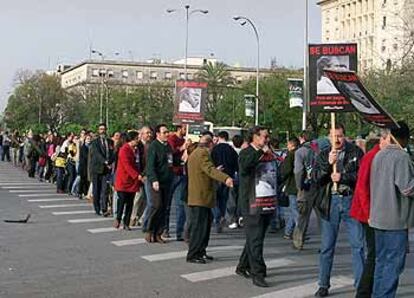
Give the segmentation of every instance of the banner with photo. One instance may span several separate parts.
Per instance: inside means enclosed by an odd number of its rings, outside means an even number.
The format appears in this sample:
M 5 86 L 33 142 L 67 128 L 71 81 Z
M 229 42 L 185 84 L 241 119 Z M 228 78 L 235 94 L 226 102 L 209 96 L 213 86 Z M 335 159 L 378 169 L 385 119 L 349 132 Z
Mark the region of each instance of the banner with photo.
M 248 117 L 254 117 L 255 115 L 255 95 L 244 95 L 245 105 L 245 116 Z
M 289 92 L 289 104 L 290 108 L 294 108 L 297 107 L 302 108 L 303 106 L 303 79 L 296 79 L 288 78 Z
M 330 79 L 324 75 L 324 70 L 327 69 L 346 70 L 357 71 L 357 43 L 343 43 L 339 44 L 309 44 L 309 89 L 310 99 L 309 104 L 311 112 L 349 112 L 354 111 L 353 107 L 347 100 L 337 89 Z
M 204 120 L 205 107 L 207 94 L 207 83 L 203 82 L 189 81 L 180 80 L 176 81 L 175 96 L 174 109 L 175 107 L 174 122 L 177 123 L 192 123 L 203 122 Z
M 398 127 L 398 125 L 391 115 L 377 102 L 363 85 L 356 73 L 352 71 L 336 70 L 324 70 L 326 77 L 330 79 L 337 89 L 352 105 L 355 111 L 362 115 L 363 119 L 367 122 L 382 128 L 389 128 Z

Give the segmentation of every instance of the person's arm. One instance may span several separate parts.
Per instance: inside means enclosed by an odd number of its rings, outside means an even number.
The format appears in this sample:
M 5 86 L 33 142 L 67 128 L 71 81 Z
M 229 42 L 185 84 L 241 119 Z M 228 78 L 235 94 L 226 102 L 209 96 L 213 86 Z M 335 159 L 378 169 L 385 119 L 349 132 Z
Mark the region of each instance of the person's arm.
M 211 178 L 220 182 L 225 183 L 226 179 L 231 178 L 226 174 L 216 169 L 215 165 L 214 165 L 209 156 L 209 154 L 207 150 L 203 150 L 200 156 L 200 162 L 202 171 Z
M 316 178 L 318 182 L 320 185 L 324 185 L 328 184 L 333 181 L 331 179 L 332 169 L 332 165 L 329 164 L 329 151 L 323 151 L 317 156 L 316 163 Z
M 121 148 L 119 153 L 118 160 L 118 164 L 123 163 L 121 164 L 125 167 L 124 168 L 128 174 L 130 176 L 135 180 L 137 180 L 140 174 L 136 168 L 134 155 L 128 154 L 128 152 L 125 148 Z
M 148 152 L 147 163 L 145 172 L 149 181 L 152 183 L 154 182 L 158 182 L 158 178 L 155 170 L 156 164 L 156 152 L 154 144 L 153 144 L 149 146 Z
M 395 168 L 395 178 L 394 182 L 397 187 L 402 195 L 408 197 L 414 197 L 414 167 L 412 162 L 408 154 L 404 154 L 404 156 L 399 158 L 396 163 Z

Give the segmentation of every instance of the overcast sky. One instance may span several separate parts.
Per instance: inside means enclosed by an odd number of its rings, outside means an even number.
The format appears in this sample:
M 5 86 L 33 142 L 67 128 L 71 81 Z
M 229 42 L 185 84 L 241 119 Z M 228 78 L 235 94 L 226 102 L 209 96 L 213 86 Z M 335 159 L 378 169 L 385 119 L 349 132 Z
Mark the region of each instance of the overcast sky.
M 109 59 L 116 52 L 120 52 L 120 58 L 141 61 L 154 57 L 169 61 L 183 57 L 184 53 L 185 23 L 183 6 L 188 3 L 194 8 L 209 9 L 209 15 L 193 15 L 190 21 L 190 29 L 189 56 L 207 56 L 212 53 L 220 60 L 232 65 L 252 66 L 256 64 L 256 42 L 252 31 L 235 23 L 231 17 L 235 15 L 243 15 L 252 19 L 258 28 L 261 40 L 261 66 L 268 67 L 273 56 L 279 65 L 288 66 L 300 66 L 303 62 L 303 52 L 304 0 L 137 0 L 6 0 L 0 2 L 0 30 L 1 44 L 0 67 L 0 109 L 4 110 L 9 92 L 13 89 L 13 81 L 16 71 L 23 69 L 54 69 L 58 63 L 74 64 L 89 57 L 89 46 L 104 52 Z M 317 0 L 310 0 L 310 41 L 320 42 L 320 9 L 316 4 Z M 164 11 L 168 8 L 182 8 L 174 14 L 168 14 Z

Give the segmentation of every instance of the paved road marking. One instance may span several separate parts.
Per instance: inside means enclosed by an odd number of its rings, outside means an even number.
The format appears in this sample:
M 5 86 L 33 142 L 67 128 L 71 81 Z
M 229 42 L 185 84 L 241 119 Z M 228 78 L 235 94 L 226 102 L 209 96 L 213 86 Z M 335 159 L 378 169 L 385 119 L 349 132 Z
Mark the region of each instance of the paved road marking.
M 141 238 L 136 238 L 138 239 L 132 239 L 117 241 L 112 241 L 111 243 L 114 245 L 119 247 L 126 246 L 141 244 L 146 243 L 145 239 Z
M 87 223 L 96 222 L 111 221 L 115 219 L 108 217 L 100 217 L 98 218 L 93 218 L 77 219 L 73 219 L 67 221 L 70 223 Z
M 52 189 L 56 190 L 56 186 L 52 185 L 46 185 L 30 186 L 22 185 L 20 186 L 3 186 L 0 188 L 7 189 L 32 189 L 36 187 L 36 190 L 32 190 L 35 191 L 39 189 Z
M 150 262 L 162 261 L 167 260 L 182 258 L 186 256 L 187 255 L 187 251 L 181 251 L 177 252 L 171 252 L 167 253 L 157 254 L 143 256 L 140 258 L 142 258 Z M 238 250 L 243 249 L 243 246 L 218 246 L 216 247 L 208 247 L 207 250 L 208 253 L 223 251 L 227 251 Z
M 47 199 L 36 199 L 28 200 L 28 202 L 45 202 L 62 201 L 78 201 L 78 199 L 64 198 L 49 198 Z
M 301 298 L 311 296 L 317 287 L 315 281 L 310 283 L 304 284 L 294 287 L 289 288 L 264 294 L 259 296 L 255 296 L 254 298 L 267 298 L 282 297 L 297 298 Z M 331 283 L 330 292 L 334 290 L 350 286 L 352 286 L 354 281 L 350 278 L 346 276 L 339 276 L 331 278 L 330 283 Z
M 92 210 L 79 210 L 81 211 L 77 210 L 79 211 L 72 211 L 56 212 L 52 212 L 53 215 L 67 215 L 84 214 L 92 214 L 96 212 Z
M 88 229 L 87 231 L 93 234 L 102 233 L 113 232 L 118 231 L 121 229 L 117 229 L 113 227 L 104 227 L 106 228 L 102 228 Z M 131 230 L 137 230 L 141 229 L 141 227 L 131 227 Z
M 70 197 L 66 194 L 49 193 L 42 193 L 38 194 L 21 194 L 17 196 L 22 197 L 35 197 L 52 196 L 63 196 Z
M 215 279 L 235 275 L 236 266 L 230 266 L 232 267 L 227 267 L 204 271 L 196 272 L 188 274 L 181 275 L 181 277 L 193 283 L 203 281 Z M 286 258 L 280 258 L 278 259 L 273 259 L 266 262 L 267 268 L 275 268 L 287 266 L 296 262 Z
M 19 182 L 15 181 L 17 182 L 12 182 L 2 181 L 1 183 L 0 181 L 0 186 L 17 186 L 24 185 L 22 186 L 35 185 L 39 185 L 40 183 L 24 182 L 19 181 L 21 182 Z
M 29 189 L 17 190 L 9 190 L 10 193 L 27 193 L 40 192 L 44 193 L 43 192 L 47 193 L 54 192 L 56 195 L 56 190 L 51 188 L 49 189 L 38 189 L 32 190 L 34 189 L 28 190 Z
M 69 204 L 51 205 L 41 205 L 38 207 L 44 209 L 51 208 L 58 208 L 75 207 L 89 207 L 92 205 L 85 203 L 82 203 L 78 204 Z

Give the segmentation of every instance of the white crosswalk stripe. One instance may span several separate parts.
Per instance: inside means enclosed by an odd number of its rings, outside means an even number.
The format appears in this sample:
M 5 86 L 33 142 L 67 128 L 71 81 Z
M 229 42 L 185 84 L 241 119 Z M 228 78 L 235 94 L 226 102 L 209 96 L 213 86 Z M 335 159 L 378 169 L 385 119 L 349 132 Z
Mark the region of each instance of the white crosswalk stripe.
M 181 277 L 189 281 L 194 283 L 204 281 L 235 275 L 236 266 L 227 267 L 210 270 L 197 272 L 186 274 L 181 275 Z M 269 269 L 287 266 L 296 263 L 292 260 L 287 258 L 280 258 L 278 259 L 273 259 L 266 261 L 267 268 Z
M 93 234 L 104 233 L 115 232 L 120 230 L 113 227 L 104 227 L 106 228 L 101 228 L 89 229 L 87 230 L 88 232 Z M 137 230 L 142 229 L 139 227 L 131 227 L 131 230 Z
M 25 186 L 30 185 L 34 186 L 32 185 L 39 185 L 39 183 L 27 182 L 20 182 L 22 181 L 18 182 L 19 181 L 14 182 L 2 181 L 4 182 L 0 182 L 0 186 L 18 186 L 20 185 Z
M 76 219 L 71 219 L 67 221 L 70 223 L 90 223 L 95 222 L 112 221 L 113 219 L 114 218 L 106 217 L 108 218 L 102 217 L 98 217 L 100 218 L 94 218 Z
M 82 203 L 78 204 L 69 204 L 51 205 L 41 205 L 38 207 L 42 209 L 55 208 L 59 208 L 76 207 L 89 207 L 92 205 L 85 203 Z
M 77 211 L 70 211 L 56 212 L 52 212 L 53 215 L 68 215 L 85 214 L 92 214 L 96 212 L 92 210 L 79 210 Z
M 180 251 L 178 252 L 171 252 L 167 253 L 157 254 L 143 256 L 140 258 L 142 258 L 150 262 L 162 261 L 176 259 L 185 257 L 187 255 L 187 251 Z M 217 246 L 215 247 L 208 247 L 207 250 L 208 253 L 217 252 L 232 251 L 239 250 L 243 249 L 243 246 Z
M 78 199 L 70 198 L 48 198 L 46 199 L 31 199 L 27 201 L 30 202 L 47 202 L 64 201 L 79 201 Z
M 33 194 L 20 194 L 17 196 L 25 198 L 26 197 L 37 197 L 58 196 L 58 197 L 60 196 L 64 197 L 63 196 L 69 197 L 65 194 L 49 193 L 37 193 Z
M 41 189 L 31 190 L 33 189 L 29 190 L 26 189 L 22 190 L 9 190 L 10 193 L 31 193 L 35 192 L 48 193 L 52 192 L 56 193 L 56 190 L 54 189 Z
M 136 238 L 138 239 L 132 239 L 116 241 L 112 241 L 111 243 L 116 246 L 121 247 L 125 246 L 136 245 L 146 243 L 145 239 L 141 238 Z
M 56 189 L 56 186 L 52 185 L 46 185 L 30 186 L 22 185 L 20 186 L 3 186 L 0 188 L 7 189 L 32 189 L 32 191 L 35 191 L 39 189 Z M 37 189 L 34 189 L 35 188 Z
M 258 296 L 252 298 L 267 298 L 282 297 L 297 298 L 301 298 L 311 296 L 311 294 L 315 289 L 315 281 L 310 283 L 304 284 L 294 287 L 287 288 L 282 290 L 275 291 Z M 350 278 L 346 276 L 338 276 L 336 277 L 332 277 L 330 281 L 331 284 L 330 291 L 335 290 L 346 287 L 352 286 L 354 281 Z

